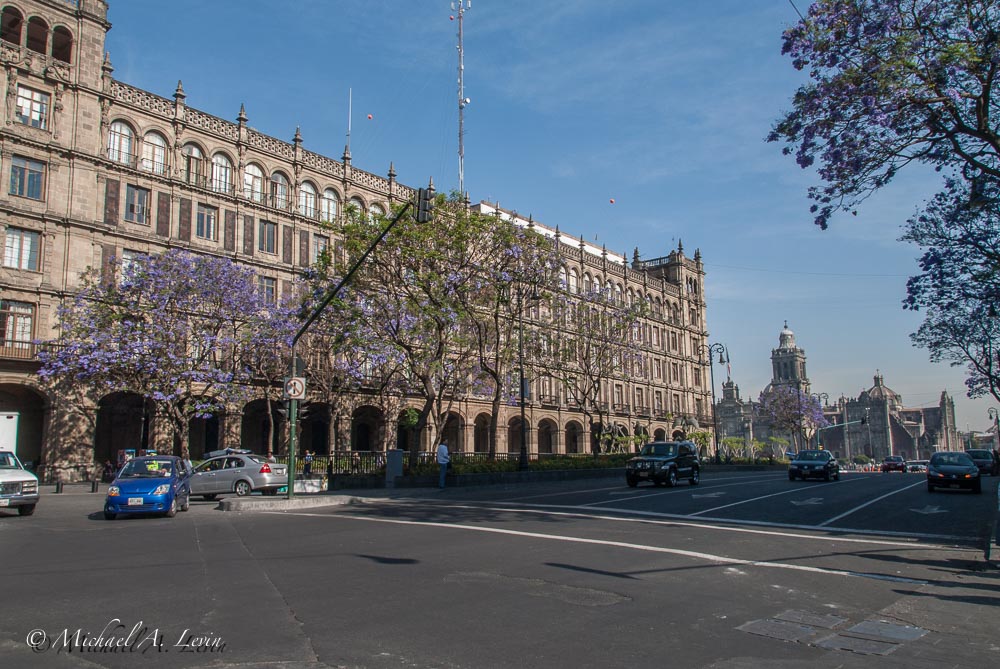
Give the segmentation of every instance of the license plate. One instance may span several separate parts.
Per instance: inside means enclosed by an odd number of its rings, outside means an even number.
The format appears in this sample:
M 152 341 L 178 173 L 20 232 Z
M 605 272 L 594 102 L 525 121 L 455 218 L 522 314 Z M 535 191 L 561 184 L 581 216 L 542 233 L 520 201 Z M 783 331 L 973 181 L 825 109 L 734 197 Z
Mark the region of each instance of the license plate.
M 287 486 L 280 487 L 277 491 L 278 494 L 283 494 L 287 493 L 288 490 Z
M 141 506 L 144 502 L 144 498 L 140 498 L 130 497 L 128 500 L 128 506 Z
M 8 507 L 9 505 L 9 499 L 0 499 L 0 507 Z

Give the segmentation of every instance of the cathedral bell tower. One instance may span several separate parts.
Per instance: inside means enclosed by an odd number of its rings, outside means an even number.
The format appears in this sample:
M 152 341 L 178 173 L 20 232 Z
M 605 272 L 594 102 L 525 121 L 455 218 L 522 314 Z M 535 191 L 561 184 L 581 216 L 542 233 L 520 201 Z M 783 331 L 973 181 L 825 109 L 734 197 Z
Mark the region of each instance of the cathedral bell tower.
M 803 349 L 796 346 L 794 333 L 789 329 L 786 321 L 783 329 L 779 335 L 779 347 L 773 350 L 771 355 L 773 375 L 771 383 L 772 386 L 784 386 L 794 388 L 805 394 L 810 394 L 810 384 L 806 372 L 806 357 Z

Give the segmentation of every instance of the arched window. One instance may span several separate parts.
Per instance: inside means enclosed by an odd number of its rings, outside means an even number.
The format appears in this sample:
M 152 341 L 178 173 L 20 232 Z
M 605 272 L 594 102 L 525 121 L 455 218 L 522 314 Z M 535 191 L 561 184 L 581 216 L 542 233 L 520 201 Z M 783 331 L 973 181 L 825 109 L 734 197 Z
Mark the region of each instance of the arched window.
M 52 41 L 52 56 L 56 59 L 68 63 L 72 63 L 73 38 L 72 33 L 66 28 L 62 26 L 58 26 L 53 30 Z
M 385 209 L 381 205 L 377 204 L 373 204 L 370 208 L 368 214 L 368 218 L 370 222 L 374 223 L 380 218 L 385 216 Z
M 569 274 L 569 292 L 572 294 L 577 294 L 579 291 L 579 280 L 578 273 L 576 268 L 571 268 Z
M 338 215 L 339 205 L 339 198 L 336 192 L 332 189 L 325 189 L 321 202 L 321 216 L 322 220 L 329 222 L 335 221 Z
M 26 45 L 29 50 L 42 54 L 47 54 L 48 38 L 49 28 L 46 22 L 39 17 L 33 17 L 28 20 Z
M 186 144 L 183 148 L 185 175 L 185 181 L 189 184 L 204 187 L 205 182 L 204 156 L 199 146 L 192 144 Z
M 592 292 L 592 282 L 591 277 L 589 273 L 585 273 L 583 279 L 583 290 L 586 295 Z
M 108 158 L 113 161 L 126 164 L 132 164 L 134 157 L 133 149 L 134 137 L 132 129 L 125 123 L 121 121 L 116 121 L 111 124 L 109 131 L 108 146 Z
M 167 173 L 166 154 L 166 141 L 162 135 L 151 131 L 144 136 L 141 164 L 143 170 L 162 175 Z
M 246 166 L 244 173 L 244 197 L 255 202 L 264 202 L 264 174 L 262 170 L 258 165 L 251 163 Z
M 567 271 L 565 267 L 560 267 L 559 272 L 559 284 L 564 290 L 568 288 L 568 275 Z
M 317 193 L 315 188 L 310 182 L 303 182 L 300 187 L 299 198 L 299 210 L 302 215 L 309 218 L 315 218 L 317 213 L 316 204 Z
M 281 209 L 288 209 L 289 205 L 289 183 L 287 178 L 279 172 L 275 172 L 271 177 L 270 183 L 272 206 Z
M 348 206 L 352 207 L 356 210 L 356 214 L 360 216 L 364 216 L 366 209 L 363 201 L 358 197 L 352 197 L 349 201 Z
M 218 153 L 213 156 L 212 161 L 211 190 L 222 193 L 228 193 L 232 192 L 232 177 L 233 165 L 229 158 L 224 154 Z
M 0 17 L 0 39 L 19 46 L 21 42 L 23 23 L 23 16 L 17 9 L 8 6 L 4 8 Z

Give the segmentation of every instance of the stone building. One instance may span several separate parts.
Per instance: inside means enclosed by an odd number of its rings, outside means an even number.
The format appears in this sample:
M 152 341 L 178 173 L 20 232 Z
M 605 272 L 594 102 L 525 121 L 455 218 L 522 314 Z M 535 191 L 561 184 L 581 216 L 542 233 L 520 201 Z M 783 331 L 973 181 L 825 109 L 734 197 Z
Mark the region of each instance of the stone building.
M 823 401 L 823 413 L 829 425 L 817 432 L 809 431 L 812 446 L 820 445 L 844 460 L 862 454 L 879 462 L 889 455 L 901 455 L 908 459 L 925 459 L 936 450 L 961 450 L 962 446 L 955 421 L 954 400 L 945 392 L 941 393 L 938 405 L 933 407 L 906 408 L 900 395 L 886 386 L 882 373 L 875 372 L 873 385 L 855 398 L 841 397 L 831 403 L 825 393 L 812 394 Z M 748 446 L 752 440 L 764 442 L 771 436 L 789 439 L 788 433 L 773 432 L 770 425 L 759 414 L 759 404 L 753 399 L 741 399 L 738 387 L 730 378 L 723 385 L 723 395 L 717 404 L 721 437 L 740 436 Z M 811 394 L 811 385 L 806 372 L 806 353 L 795 344 L 794 334 L 786 324 L 779 335 L 779 347 L 771 351 L 773 377 L 769 386 L 789 385 L 806 394 Z
M 109 261 L 176 248 L 230 258 L 255 270 L 260 289 L 275 296 L 288 290 L 292 280 L 324 250 L 337 242 L 321 221 L 336 221 L 348 204 L 370 214 L 387 213 L 392 205 L 413 198 L 414 188 L 399 183 L 391 163 L 384 177 L 355 168 L 348 147 L 338 160 L 308 151 L 297 129 L 289 143 L 254 130 L 243 107 L 232 122 L 189 106 L 181 81 L 168 99 L 116 80 L 104 39 L 110 27 L 107 0 L 19 0 L 0 3 L 0 58 L 6 82 L 3 123 L 0 127 L 0 168 L 10 177 L 0 196 L 0 228 L 5 248 L 0 280 L 0 411 L 18 419 L 17 449 L 23 458 L 46 467 L 50 478 L 83 476 L 121 448 L 171 450 L 164 422 L 151 402 L 135 394 L 115 394 L 80 408 L 52 395 L 38 383 L 35 341 L 56 338 L 57 306 L 78 288 L 80 274 L 90 267 L 109 267 Z M 652 307 L 636 345 L 646 353 L 644 366 L 608 380 L 604 391 L 616 428 L 625 434 L 669 437 L 712 423 L 706 363 L 697 352 L 707 338 L 701 256 L 686 257 L 681 246 L 660 259 L 632 261 L 484 202 L 476 208 L 500 213 L 553 237 L 564 259 L 568 287 L 601 286 L 622 300 L 646 299 Z M 562 392 L 539 378 L 527 408 L 529 452 L 588 452 L 592 428 Z M 344 424 L 326 424 L 320 411 L 301 421 L 300 446 L 322 454 L 332 449 L 373 450 L 392 442 L 399 422 L 359 394 Z M 238 444 L 261 452 L 282 443 L 266 444 L 267 409 L 261 399 L 190 424 L 191 455 Z M 486 405 L 472 398 L 458 398 L 446 427 L 454 449 L 480 450 Z M 517 407 L 501 417 L 503 445 L 513 451 L 521 430 Z

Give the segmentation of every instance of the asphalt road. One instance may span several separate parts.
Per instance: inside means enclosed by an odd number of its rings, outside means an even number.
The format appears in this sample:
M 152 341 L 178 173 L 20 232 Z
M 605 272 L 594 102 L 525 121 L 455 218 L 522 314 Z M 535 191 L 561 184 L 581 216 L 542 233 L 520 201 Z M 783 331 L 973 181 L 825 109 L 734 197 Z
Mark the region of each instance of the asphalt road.
M 664 667 L 985 667 L 1000 663 L 1000 569 L 984 561 L 983 542 L 997 511 L 996 478 L 978 495 L 957 491 L 927 492 L 920 475 L 845 474 L 839 482 L 789 482 L 783 473 L 755 473 L 705 475 L 700 486 L 628 488 L 616 479 L 570 483 L 373 493 L 353 504 L 284 511 L 227 513 L 200 499 L 178 517 L 102 520 L 102 495 L 68 489 L 62 496 L 46 492 L 34 517 L 0 513 L 0 588 L 0 667 Z

